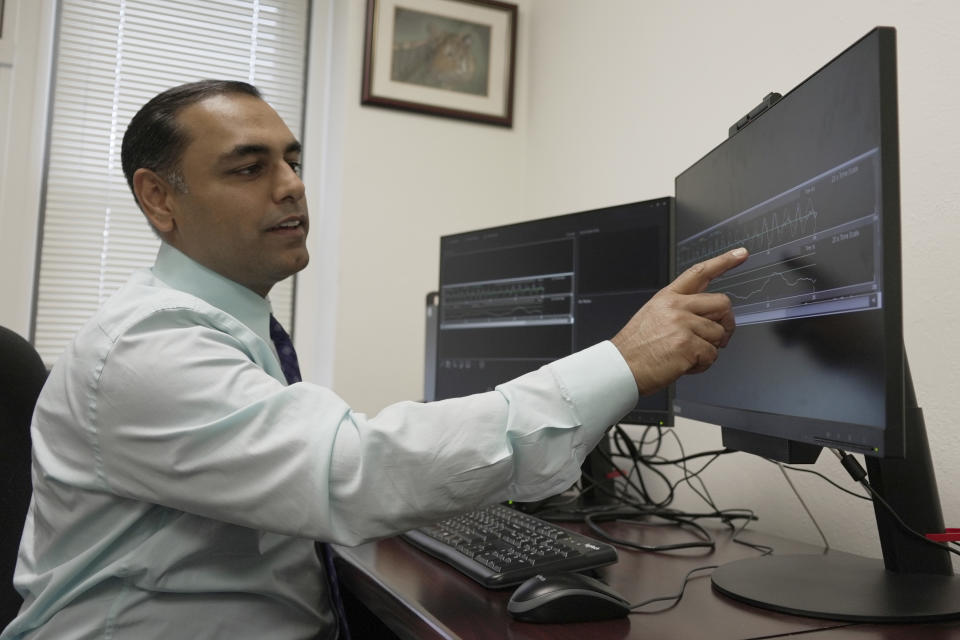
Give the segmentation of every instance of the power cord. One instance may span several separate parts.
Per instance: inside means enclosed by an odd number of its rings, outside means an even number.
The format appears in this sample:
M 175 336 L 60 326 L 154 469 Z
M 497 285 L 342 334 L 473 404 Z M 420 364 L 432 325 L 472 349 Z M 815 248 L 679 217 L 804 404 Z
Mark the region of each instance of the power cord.
M 867 501 L 871 500 L 870 495 L 862 495 L 844 487 L 825 475 L 815 470 L 781 463 L 775 460 L 762 458 L 772 464 L 779 465 L 786 469 L 791 471 L 805 473 L 815 475 L 839 490 L 853 497 Z
M 831 449 L 852 478 L 866 489 L 877 503 L 878 501 L 901 528 L 906 533 L 917 539 L 953 554 L 960 556 L 960 550 L 949 545 L 931 540 L 907 525 L 891 506 L 872 486 L 867 479 L 867 473 L 854 457 L 838 449 Z

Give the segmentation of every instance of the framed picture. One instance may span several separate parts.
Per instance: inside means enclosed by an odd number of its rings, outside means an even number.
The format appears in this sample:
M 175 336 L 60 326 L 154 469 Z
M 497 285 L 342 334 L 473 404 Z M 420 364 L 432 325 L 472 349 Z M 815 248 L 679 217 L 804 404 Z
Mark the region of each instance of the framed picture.
M 512 127 L 517 13 L 517 5 L 493 0 L 368 0 L 361 103 Z

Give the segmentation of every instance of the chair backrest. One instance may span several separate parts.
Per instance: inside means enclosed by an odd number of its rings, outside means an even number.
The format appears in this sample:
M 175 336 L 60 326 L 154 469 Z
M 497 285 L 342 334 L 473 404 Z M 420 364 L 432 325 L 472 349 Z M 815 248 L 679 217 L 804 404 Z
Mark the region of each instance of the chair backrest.
M 0 326 L 0 630 L 16 615 L 22 600 L 11 584 L 25 517 L 32 492 L 30 423 L 37 398 L 47 376 L 47 371 L 38 353 L 29 342 L 13 331 Z

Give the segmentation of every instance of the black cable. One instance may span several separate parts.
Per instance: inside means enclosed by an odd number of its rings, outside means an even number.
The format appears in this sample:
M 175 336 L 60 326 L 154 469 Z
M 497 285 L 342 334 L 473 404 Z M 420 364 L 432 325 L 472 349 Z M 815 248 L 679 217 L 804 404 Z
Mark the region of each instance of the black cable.
M 737 509 L 715 510 L 711 512 L 695 513 L 681 511 L 630 500 L 628 496 L 611 492 L 599 484 L 594 487 L 609 496 L 620 499 L 620 504 L 597 505 L 592 507 L 567 510 L 556 510 L 556 504 L 548 505 L 548 511 L 536 511 L 537 515 L 545 520 L 566 521 L 574 520 L 584 522 L 586 517 L 592 514 L 594 522 L 606 514 L 607 519 L 629 515 L 634 517 L 663 515 L 670 519 L 683 518 L 690 520 L 712 518 L 719 519 L 734 531 L 737 531 L 730 521 L 742 519 L 748 522 L 759 518 L 750 509 Z M 558 506 L 565 506 L 575 501 L 572 499 Z M 596 482 L 591 476 L 585 474 L 591 482 Z M 631 508 L 629 512 L 622 511 L 624 507 Z
M 620 424 L 614 425 L 613 443 L 619 455 L 634 460 L 638 459 L 640 455 L 636 445 Z
M 608 495 L 617 498 L 627 504 L 635 504 L 627 499 L 625 495 L 620 495 L 609 492 L 594 478 L 588 474 L 583 474 L 594 483 L 595 488 Z M 625 476 L 621 473 L 619 477 L 623 478 L 626 484 L 631 487 L 647 502 L 651 502 L 645 491 L 632 482 L 629 476 Z M 615 469 L 619 469 L 613 459 L 607 452 L 597 449 L 595 452 L 601 455 L 606 463 Z
M 888 502 L 874 490 L 865 479 L 860 483 L 868 489 L 875 500 L 878 500 L 881 504 L 895 520 L 900 527 L 908 534 L 930 545 L 932 545 L 954 554 L 960 556 L 960 549 L 955 549 L 948 545 L 930 539 L 913 529 L 903 521 Z
M 777 467 L 790 487 L 822 539 L 824 546 L 824 551 L 828 551 L 830 547 L 829 541 L 812 511 L 809 507 L 788 473 L 785 465 L 777 461 Z
M 868 491 L 875 501 L 879 501 L 889 514 L 903 531 L 927 544 L 935 546 L 950 553 L 960 556 L 960 549 L 956 549 L 948 545 L 929 539 L 906 524 L 893 508 L 872 486 L 866 478 L 866 473 L 859 464 L 854 457 L 838 449 L 833 449 L 834 452 L 853 479 L 861 484 Z
M 732 529 L 731 540 L 735 543 L 743 545 L 759 551 L 764 555 L 768 555 L 773 553 L 774 549 L 770 546 L 747 542 L 736 537 L 743 532 L 752 519 L 747 519 L 739 530 L 728 521 L 726 524 Z M 722 455 L 731 451 L 726 449 L 721 451 L 708 452 L 712 456 L 710 460 L 701 467 L 694 475 L 697 477 L 711 464 Z M 684 471 L 685 481 L 689 476 L 689 470 L 687 469 L 686 462 L 687 457 L 683 448 L 682 442 L 676 434 L 673 435 L 676 440 L 681 452 L 681 467 Z M 688 480 L 689 487 L 702 498 L 711 507 L 717 512 L 720 512 L 707 491 L 707 497 L 699 493 Z M 752 515 L 752 510 L 746 510 Z M 700 481 L 702 485 L 702 479 Z
M 706 503 L 715 509 L 717 509 L 715 502 L 709 492 L 703 480 L 700 476 L 713 462 L 717 460 L 719 456 L 715 455 L 698 470 L 694 473 L 690 473 L 684 462 L 682 467 L 685 473 L 685 477 L 683 479 L 693 491 L 699 495 Z M 701 486 L 703 494 L 690 483 L 695 479 Z
M 642 477 L 638 469 L 638 481 L 641 486 L 640 490 L 634 487 L 643 498 L 648 501 L 662 506 L 667 506 L 672 502 L 676 487 L 683 482 L 689 482 L 691 478 L 695 478 L 720 455 L 724 455 L 737 452 L 731 449 L 712 450 L 698 453 L 688 456 L 684 454 L 681 458 L 673 460 L 662 459 L 657 457 L 663 438 L 662 427 L 648 427 L 647 431 L 653 428 L 657 428 L 658 436 L 656 442 L 656 449 L 652 454 L 640 455 L 632 441 L 619 424 L 615 426 L 614 442 L 618 452 L 621 456 L 632 460 L 635 468 L 639 462 L 644 464 L 651 472 L 657 474 L 668 488 L 669 492 L 668 496 L 662 500 L 655 503 L 650 497 Z M 654 467 L 668 465 L 680 466 L 685 473 L 683 478 L 675 483 L 671 483 L 662 472 Z M 706 456 L 712 456 L 710 461 L 695 473 L 690 473 L 685 465 L 687 461 Z M 701 491 L 690 485 L 692 490 L 713 507 L 712 499 L 704 496 Z M 671 435 L 677 440 L 682 452 L 683 448 L 675 432 L 670 431 Z M 703 491 L 709 494 L 704 484 Z
M 656 455 L 658 454 L 663 443 L 663 427 L 659 426 L 646 426 L 639 442 L 641 450 L 645 445 L 654 444 L 655 446 L 654 450 L 647 455 Z M 651 431 L 655 432 L 655 438 L 648 440 L 647 437 Z
M 632 500 L 624 493 L 618 493 L 610 491 L 589 474 L 583 473 L 582 475 L 593 483 L 590 489 L 602 493 L 607 496 L 615 498 L 621 505 L 611 505 L 615 507 L 620 506 L 632 507 L 641 510 L 648 507 L 650 503 Z M 583 509 L 583 514 L 589 513 L 589 510 Z
M 672 429 L 669 433 L 674 437 L 682 454 L 681 458 L 671 461 L 650 459 L 650 457 L 644 457 L 642 461 L 650 471 L 661 477 L 670 489 L 671 497 L 675 492 L 675 488 L 686 481 L 692 490 L 697 494 L 710 506 L 714 509 L 714 513 L 720 512 L 708 491 L 705 484 L 700 476 L 708 467 L 722 455 L 736 452 L 730 449 L 714 450 L 686 456 L 682 442 Z M 677 482 L 670 482 L 662 472 L 651 465 L 672 464 L 679 467 L 684 474 Z M 710 455 L 710 459 L 695 471 L 691 471 L 686 464 L 686 461 Z M 703 492 L 695 487 L 690 482 L 695 479 L 702 484 Z M 665 501 L 661 501 L 657 506 L 666 506 Z
M 722 455 L 736 452 L 730 449 L 711 450 L 687 456 L 679 437 L 673 430 L 668 431 L 676 441 L 682 457 L 669 461 L 660 459 L 654 460 L 651 455 L 642 455 L 636 444 L 620 425 L 614 425 L 613 441 L 617 451 L 623 457 L 632 459 L 631 471 L 626 475 L 608 454 L 600 452 L 611 467 L 618 470 L 625 486 L 622 492 L 613 493 L 586 473 L 584 478 L 592 483 L 590 489 L 614 498 L 622 505 L 637 510 L 630 513 L 633 517 L 648 516 L 659 516 L 671 521 L 699 528 L 704 542 L 690 543 L 680 543 L 679 547 L 648 545 L 638 545 L 629 541 L 615 539 L 596 524 L 597 520 L 626 516 L 622 513 L 617 514 L 617 504 L 564 514 L 569 517 L 574 514 L 588 525 L 596 535 L 614 544 L 645 551 L 669 551 L 678 548 L 715 547 L 712 537 L 708 532 L 693 521 L 698 518 L 718 518 L 730 529 L 732 542 L 749 547 L 767 555 L 773 552 L 773 547 L 748 542 L 737 538 L 757 516 L 750 509 L 719 510 L 700 475 Z M 670 509 L 677 486 L 684 482 L 712 508 L 713 512 L 692 514 Z M 639 464 L 662 479 L 669 492 L 665 499 L 655 502 L 651 499 L 643 482 Z M 654 446 L 657 453 L 661 449 L 664 436 L 663 430 L 658 427 L 647 427 L 642 437 L 643 441 Z M 682 469 L 683 477 L 672 483 L 661 470 L 655 469 L 655 465 L 672 464 Z M 687 465 L 687 461 L 709 456 L 709 460 L 693 472 Z M 641 499 L 632 501 L 628 494 L 631 487 Z M 654 429 L 657 436 L 648 440 L 647 436 Z M 733 524 L 734 520 L 744 520 L 740 527 Z M 694 486 L 694 481 L 700 482 L 701 490 Z M 632 478 L 634 471 L 638 477 L 636 483 Z M 540 514 L 547 520 L 552 516 Z
M 742 519 L 758 521 L 758 517 L 754 515 L 752 510 L 743 508 L 735 508 L 716 511 L 699 513 L 697 512 L 685 512 L 674 510 L 670 511 L 684 517 L 693 518 L 716 518 L 722 520 L 726 525 L 729 520 Z
M 667 497 L 659 501 L 654 501 L 650 496 L 642 479 L 642 475 L 637 468 L 638 481 L 642 484 L 638 487 L 635 483 L 631 481 L 629 476 L 623 476 L 627 484 L 632 487 L 645 502 L 657 506 L 663 507 L 667 506 L 672 502 L 674 493 L 673 488 L 667 477 L 661 471 L 654 469 L 650 469 L 660 477 L 669 489 L 669 493 Z M 616 468 L 617 466 L 611 456 L 605 452 L 598 449 L 597 452 L 601 454 L 605 461 L 612 467 Z M 618 424 L 615 430 L 617 434 L 629 441 L 629 439 Z M 634 447 L 633 451 L 639 456 L 633 460 L 635 465 L 644 459 Z
M 683 479 L 677 483 L 686 482 L 690 489 L 699 496 L 711 507 L 715 510 L 718 510 L 716 505 L 699 476 L 704 470 L 718 458 L 720 454 L 716 454 L 695 473 L 691 474 L 687 466 L 686 461 L 687 457 L 682 442 L 676 432 L 671 431 L 671 434 L 677 443 L 681 453 L 680 466 L 684 473 Z M 691 482 L 691 478 L 695 478 L 699 480 L 704 489 L 706 496 L 697 490 Z
M 604 512 L 587 514 L 584 518 L 584 523 L 598 536 L 616 545 L 635 550 L 650 552 L 664 552 L 695 548 L 707 548 L 713 551 L 716 547 L 716 542 L 707 530 L 695 522 L 680 516 L 663 513 L 651 513 L 631 511 L 622 511 L 620 512 Z M 604 530 L 596 522 L 597 518 L 606 520 L 653 515 L 675 523 L 682 527 L 685 525 L 693 529 L 701 541 L 674 543 L 662 545 L 647 545 L 634 542 L 613 536 Z
M 639 468 L 639 464 L 643 457 L 632 440 L 628 436 L 623 428 L 619 424 L 615 426 L 613 439 L 618 452 L 624 457 L 629 458 L 632 462 L 632 467 L 630 475 L 628 477 L 632 476 L 634 469 L 637 473 L 637 481 L 640 489 L 636 489 L 641 498 L 648 502 L 653 502 L 647 489 L 643 476 Z M 667 496 L 660 504 L 668 504 L 672 499 L 672 494 Z M 658 433 L 657 444 L 657 449 L 659 449 L 659 443 L 662 438 Z M 612 459 L 608 461 L 612 466 L 616 466 Z M 666 478 L 661 475 L 662 479 L 666 482 Z
M 727 524 L 732 530 L 731 538 L 732 542 L 748 547 L 760 552 L 764 556 L 773 554 L 774 548 L 768 545 L 756 543 L 748 542 L 737 537 L 741 533 L 746 529 L 750 522 L 756 518 L 752 510 L 747 510 L 752 517 L 746 519 L 743 525 L 738 529 L 734 527 L 732 523 L 728 521 Z
M 713 455 L 717 456 L 735 453 L 739 453 L 736 449 L 725 449 L 705 451 L 694 454 L 675 460 L 658 460 L 649 462 L 649 464 L 660 465 L 666 465 L 677 464 L 698 458 Z
M 656 459 L 663 442 L 663 428 L 658 426 L 648 426 L 644 431 L 639 444 L 641 446 L 653 444 L 654 448 L 653 452 L 644 454 L 639 451 L 633 441 L 626 433 L 621 426 L 617 425 L 614 441 L 619 455 L 630 459 L 632 463 L 632 469 L 636 471 L 639 488 L 633 487 L 640 497 L 647 502 L 663 507 L 669 506 L 674 498 L 674 486 L 664 473 L 652 466 L 651 460 Z M 660 479 L 668 492 L 666 496 L 659 500 L 654 500 L 651 496 L 640 467 L 641 464 Z M 655 438 L 647 438 L 651 432 L 656 432 Z
M 675 595 L 655 597 L 633 605 L 630 608 L 632 613 L 647 614 L 652 614 L 661 613 L 669 610 L 678 605 L 684 594 L 686 585 L 690 581 L 693 574 L 698 572 L 712 569 L 716 569 L 719 565 L 709 565 L 695 568 L 688 572 L 684 578 L 679 592 Z M 675 600 L 672 604 L 666 607 L 653 611 L 636 611 L 641 607 L 657 602 L 667 600 Z
M 815 470 L 784 464 L 782 466 L 789 470 L 811 474 L 819 477 L 836 488 L 856 498 L 868 501 L 872 499 L 868 496 L 861 495 L 842 486 L 825 475 Z M 773 464 L 782 464 L 777 461 L 767 458 L 762 458 L 765 460 Z

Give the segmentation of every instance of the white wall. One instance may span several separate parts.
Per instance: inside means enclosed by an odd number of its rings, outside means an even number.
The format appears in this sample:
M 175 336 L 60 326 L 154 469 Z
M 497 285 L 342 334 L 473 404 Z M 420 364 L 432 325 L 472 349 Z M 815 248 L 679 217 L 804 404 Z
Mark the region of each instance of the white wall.
M 534 216 L 672 194 L 674 177 L 726 137 L 728 127 L 771 91 L 785 93 L 876 25 L 890 25 L 898 29 L 905 340 L 921 406 L 925 412 L 947 525 L 960 523 L 960 393 L 960 335 L 953 328 L 960 313 L 960 298 L 952 291 L 952 273 L 960 267 L 955 246 L 960 235 L 960 181 L 956 180 L 960 147 L 960 49 L 956 36 L 960 21 L 960 5 L 949 0 L 872 0 L 784 2 L 681 0 L 659 1 L 609 0 L 588 3 L 575 0 L 537 1 L 529 30 L 528 145 L 526 179 L 527 214 Z M 754 527 L 816 542 L 819 538 L 776 466 L 738 453 L 721 459 L 704 476 L 720 507 L 753 507 L 762 519 Z M 793 477 L 834 547 L 879 552 L 867 506 L 806 473 Z M 718 429 L 680 418 L 676 430 L 688 452 L 720 447 Z M 825 453 L 816 468 L 850 485 L 833 456 Z M 682 504 L 703 506 L 687 489 Z
M 315 156 L 305 156 L 312 222 L 312 273 L 305 273 L 298 289 L 297 335 L 298 353 L 308 352 L 306 369 L 310 378 L 332 384 L 338 393 L 359 410 L 372 413 L 395 401 L 423 398 L 424 304 L 425 294 L 438 286 L 439 235 L 523 219 L 526 157 L 526 83 L 527 29 L 532 20 L 523 1 L 520 5 L 514 124 L 513 129 L 360 105 L 365 3 L 348 0 L 314 3 L 315 33 L 328 32 L 327 50 L 313 52 L 310 81 L 311 99 L 322 85 L 332 89 L 326 101 L 312 101 L 308 117 L 327 121 L 324 137 L 320 121 L 306 127 L 307 154 L 328 141 L 322 168 L 314 165 Z M 314 326 L 335 326 L 333 340 L 304 335 Z M 329 254 L 338 250 L 340 259 L 330 264 Z M 331 268 L 339 272 L 335 282 L 328 277 Z M 336 305 L 335 318 L 329 318 L 329 306 Z M 330 236 L 339 238 L 331 247 Z M 325 193 L 316 194 L 321 183 Z

